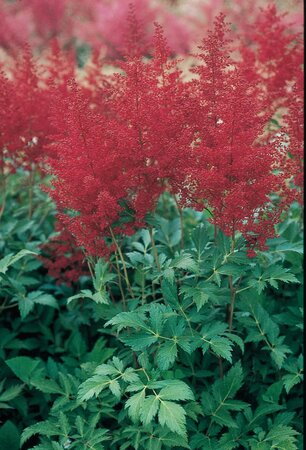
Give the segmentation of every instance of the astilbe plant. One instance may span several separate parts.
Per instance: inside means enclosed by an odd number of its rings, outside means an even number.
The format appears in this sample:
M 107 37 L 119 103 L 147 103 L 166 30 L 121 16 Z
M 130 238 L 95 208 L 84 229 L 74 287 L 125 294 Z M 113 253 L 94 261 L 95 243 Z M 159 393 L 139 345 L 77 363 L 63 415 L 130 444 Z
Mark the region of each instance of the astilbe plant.
M 181 206 L 192 205 L 199 209 L 209 208 L 215 226 L 234 238 L 236 232 L 242 233 L 249 243 L 250 254 L 254 254 L 253 248 L 263 248 L 266 239 L 274 235 L 274 225 L 278 222 L 282 212 L 294 198 L 287 184 L 288 172 L 281 168 L 289 166 L 287 152 L 280 149 L 273 134 L 266 126 L 279 106 L 278 99 L 290 109 L 295 100 L 286 95 L 286 80 L 289 84 L 294 78 L 292 61 L 296 59 L 289 55 L 289 42 L 287 37 L 283 46 L 288 47 L 285 55 L 283 75 L 278 75 L 277 80 L 285 77 L 281 87 L 274 77 L 262 77 L 261 68 L 267 60 L 261 56 L 259 70 L 256 58 L 233 56 L 238 44 L 232 42 L 223 14 L 217 18 L 214 28 L 203 41 L 196 56 L 196 66 L 192 71 L 194 78 L 187 82 L 178 68 L 178 62 L 170 60 L 170 53 L 160 27 L 156 27 L 152 59 L 143 59 L 145 48 L 137 21 L 131 14 L 131 31 L 127 41 L 124 60 L 117 63 L 120 73 L 114 73 L 105 84 L 98 73 L 99 96 L 93 99 L 90 89 L 71 82 L 70 91 L 58 96 L 58 102 L 53 109 L 53 125 L 56 130 L 51 147 L 55 157 L 50 159 L 50 171 L 56 175 L 51 193 L 62 213 L 66 210 L 75 211 L 72 215 L 62 214 L 62 220 L 88 252 L 98 255 L 107 253 L 106 240 L 118 232 L 130 233 L 142 223 L 147 212 L 152 211 L 160 194 L 166 190 L 175 195 Z M 271 98 L 267 93 L 272 79 L 278 85 Z M 274 13 L 273 7 L 261 13 L 269 19 Z M 261 41 L 261 54 L 268 55 L 271 48 L 265 50 Z M 271 193 L 277 194 L 280 200 L 272 202 Z M 92 70 L 90 84 L 94 83 Z
M 77 74 L 70 59 L 60 55 L 57 47 L 43 62 L 35 63 L 27 52 L 2 80 L 1 121 L 2 175 L 6 182 L 7 205 L 1 207 L 0 266 L 1 314 L 1 358 L 0 408 L 4 408 L 4 425 L 0 427 L 0 442 L 13 437 L 16 449 L 21 446 L 37 450 L 72 449 L 155 449 L 175 448 L 230 450 L 237 448 L 299 450 L 302 427 L 301 383 L 302 379 L 302 346 L 295 334 L 301 333 L 302 256 L 301 209 L 296 203 L 290 206 L 285 222 L 277 227 L 280 237 L 268 241 L 270 251 L 263 251 L 264 241 L 274 234 L 274 226 L 293 199 L 301 200 L 302 137 L 301 133 L 303 76 L 297 35 L 283 41 L 283 61 L 276 51 L 276 66 L 267 59 L 273 50 L 264 41 L 245 52 L 231 35 L 223 15 L 216 19 L 214 29 L 203 38 L 191 72 L 180 72 L 180 61 L 173 60 L 160 26 L 156 25 L 152 54 L 148 55 L 146 41 L 132 11 L 123 54 L 112 74 L 106 75 L 107 64 L 94 52 L 90 65 Z M 53 237 L 55 203 L 35 186 L 28 192 L 20 188 L 36 168 L 51 175 L 50 195 L 55 201 L 60 222 L 55 227 L 59 234 Z M 46 265 L 56 282 L 46 274 L 36 254 L 38 246 L 49 254 Z M 17 411 L 13 423 L 8 419 L 12 407 Z M 246 239 L 250 256 L 258 249 L 256 259 L 247 258 Z M 275 85 L 270 94 L 264 81 Z M 146 222 L 148 226 L 127 237 Z M 86 275 L 85 254 L 91 277 Z M 270 18 L 271 9 L 261 14 Z

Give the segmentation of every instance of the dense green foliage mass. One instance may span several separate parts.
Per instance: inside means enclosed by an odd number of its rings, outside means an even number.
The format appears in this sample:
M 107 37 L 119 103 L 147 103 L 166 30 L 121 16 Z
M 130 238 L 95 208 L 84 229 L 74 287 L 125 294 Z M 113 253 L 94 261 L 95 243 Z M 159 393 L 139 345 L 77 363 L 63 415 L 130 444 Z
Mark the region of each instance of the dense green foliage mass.
M 6 191 L 6 205 L 1 218 L 0 239 L 0 322 L 0 450 L 43 450 L 160 449 L 175 448 L 223 450 L 240 449 L 263 450 L 275 449 L 284 450 L 302 449 L 302 396 L 301 383 L 303 375 L 302 338 L 302 229 L 301 208 L 294 203 L 278 228 L 279 237 L 269 241 L 269 250 L 256 253 L 256 258 L 247 258 L 244 240 L 238 235 L 234 242 L 220 232 L 216 234 L 208 219 L 209 212 L 200 213 L 190 209 L 179 211 L 173 198 L 164 193 L 155 213 L 147 218 L 147 227 L 130 237 L 117 239 L 115 252 L 108 261 L 90 259 L 89 264 L 92 276 L 84 275 L 69 288 L 65 283 L 56 284 L 37 256 L 46 242 L 54 235 L 55 209 L 50 199 L 40 190 L 39 181 L 34 185 L 25 171 L 9 176 Z

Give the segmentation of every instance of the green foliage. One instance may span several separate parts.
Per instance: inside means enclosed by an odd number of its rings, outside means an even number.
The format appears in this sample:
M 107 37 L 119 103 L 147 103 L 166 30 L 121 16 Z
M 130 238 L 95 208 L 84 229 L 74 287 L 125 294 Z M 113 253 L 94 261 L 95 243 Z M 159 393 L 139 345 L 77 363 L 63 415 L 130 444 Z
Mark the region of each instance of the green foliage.
M 303 312 L 302 296 L 303 290 L 301 208 L 294 203 L 279 228 L 279 237 L 269 240 L 269 248 L 252 259 L 247 257 L 245 243 L 239 235 L 234 242 L 222 233 L 216 235 L 207 214 L 185 209 L 180 217 L 175 201 L 166 193 L 155 214 L 147 218 L 148 226 L 120 242 L 123 260 L 119 254 L 112 255 L 109 261 L 89 259 L 93 278 L 83 277 L 75 285 L 55 284 L 37 257 L 41 245 L 53 235 L 55 210 L 49 199 L 35 187 L 30 216 L 27 190 L 19 190 L 25 173 L 18 173 L 10 178 L 0 234 L 0 410 L 1 414 L 0 447 L 9 450 L 102 450 L 160 450 L 172 448 L 196 450 L 269 449 L 289 450 L 302 449 L 302 402 L 303 356 L 302 342 Z

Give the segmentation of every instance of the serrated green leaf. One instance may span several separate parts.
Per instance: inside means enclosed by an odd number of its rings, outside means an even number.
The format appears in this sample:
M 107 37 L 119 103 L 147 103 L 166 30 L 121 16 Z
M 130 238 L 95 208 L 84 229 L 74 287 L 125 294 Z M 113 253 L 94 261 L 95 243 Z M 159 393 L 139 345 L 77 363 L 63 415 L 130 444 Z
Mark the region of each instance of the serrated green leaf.
M 185 411 L 183 407 L 173 402 L 167 401 L 161 401 L 158 416 L 159 423 L 163 426 L 167 426 L 170 430 L 176 433 L 185 437 L 186 435 L 186 415 Z
M 297 449 L 296 443 L 296 437 L 299 433 L 291 427 L 282 425 L 273 426 L 264 439 L 267 441 L 270 441 L 272 445 L 272 448 L 284 449 L 289 450 L 293 450 Z
M 119 399 L 121 398 L 121 388 L 119 382 L 116 380 L 111 380 L 109 383 L 109 388 L 114 396 Z
M 54 380 L 50 379 L 38 379 L 31 382 L 31 385 L 42 392 L 48 394 L 57 394 L 64 393 L 62 389 Z
M 109 300 L 108 295 L 107 293 L 103 291 L 100 291 L 93 294 L 92 299 L 98 304 L 109 304 Z
M 57 300 L 52 295 L 44 293 L 45 292 L 39 291 L 33 291 L 31 292 L 30 292 L 26 298 L 26 299 L 30 299 L 32 301 L 36 304 L 39 304 L 52 307 L 56 309 L 58 309 L 59 308 Z
M 118 314 L 117 314 L 114 318 L 108 321 L 105 325 L 106 326 L 112 325 L 116 325 L 118 329 L 118 331 L 122 330 L 124 328 L 130 327 L 135 329 L 139 329 L 137 328 L 148 330 L 148 328 L 143 319 L 138 313 L 132 312 L 123 312 Z
M 94 375 L 94 376 L 90 378 L 84 382 L 79 386 L 78 393 L 78 400 L 82 402 L 88 400 L 94 396 L 97 397 L 103 389 L 107 388 L 109 385 L 111 381 L 109 377 L 104 376 L 100 375 Z
M 218 268 L 218 273 L 224 275 L 232 276 L 234 277 L 238 277 L 242 276 L 245 272 L 245 267 L 243 266 L 235 265 L 237 264 L 226 263 L 219 267 Z
M 0 273 L 1 273 L 5 274 L 8 268 L 12 265 L 16 263 L 17 261 L 25 256 L 32 255 L 37 255 L 37 253 L 24 249 L 15 254 L 15 255 L 11 253 L 0 260 Z
M 38 378 L 38 375 L 41 370 L 41 368 L 38 372 L 38 368 L 41 363 L 37 360 L 27 357 L 23 356 L 19 356 L 5 361 L 10 368 L 19 379 L 26 383 L 30 383 L 31 379 Z
M 52 436 L 59 435 L 60 433 L 58 427 L 49 421 L 43 421 L 34 424 L 28 427 L 22 432 L 21 439 L 21 445 L 22 445 L 35 434 L 40 434 L 46 436 Z
M 169 305 L 175 308 L 179 305 L 177 293 L 177 288 L 175 284 L 176 283 L 171 283 L 167 280 L 164 279 L 161 284 L 163 297 L 164 297 L 165 302 Z
M 23 321 L 34 308 L 35 304 L 31 299 L 24 297 L 26 298 L 22 298 L 18 299 L 18 306 L 21 318 L 22 318 Z
M 289 374 L 282 377 L 285 389 L 287 393 L 288 394 L 293 387 L 303 381 L 303 376 L 301 373 L 298 373 L 294 374 Z M 0 399 L 1 401 L 1 396 Z
M 197 263 L 193 260 L 192 256 L 188 254 L 183 254 L 174 258 L 171 263 L 170 266 L 171 267 L 179 269 L 183 269 L 192 272 L 196 272 L 198 271 L 198 267 Z
M 11 387 L 5 389 L 5 391 L 0 394 L 0 402 L 7 402 L 15 398 L 22 392 L 23 386 L 24 385 L 16 385 L 12 386 L 9 386 Z
M 243 374 L 241 364 L 240 362 L 237 362 L 225 375 L 223 379 L 218 381 L 214 383 L 213 388 L 213 394 L 215 399 L 220 402 L 224 403 L 229 398 L 233 398 L 237 392 L 242 386 L 243 382 Z
M 164 400 L 177 400 L 175 401 L 184 400 L 194 400 L 194 396 L 192 391 L 190 387 L 185 383 L 179 380 L 169 380 L 169 382 L 167 386 L 163 387 L 159 393 L 160 398 Z
M 177 355 L 177 347 L 176 342 L 173 341 L 169 342 L 168 341 L 161 345 L 160 346 L 156 354 L 156 359 L 158 367 L 162 370 L 166 370 L 175 362 Z
M 271 352 L 271 357 L 272 359 L 276 364 L 279 369 L 282 368 L 284 362 L 287 356 L 285 355 L 292 352 L 289 348 L 288 346 L 284 345 L 277 345 L 279 346 L 275 346 Z
M 136 373 L 135 372 L 133 368 L 127 368 L 122 375 L 122 378 L 125 382 L 130 383 L 135 383 L 139 381 L 140 381 L 139 375 Z
M 140 333 L 135 334 L 137 335 L 127 336 L 121 337 L 121 341 L 132 348 L 135 351 L 141 351 L 153 344 L 158 340 L 157 336 L 150 334 Z
M 150 395 L 144 399 L 143 400 L 141 404 L 140 413 L 140 418 L 141 422 L 145 425 L 148 425 L 153 420 L 157 413 L 159 408 L 160 403 L 158 398 L 154 395 Z
M 125 405 L 125 409 L 128 409 L 128 414 L 130 418 L 131 418 L 133 422 L 137 422 L 140 418 L 140 414 L 141 406 L 145 398 L 145 389 L 142 389 L 142 390 L 128 399 Z
M 118 375 L 118 369 L 113 366 L 114 365 L 108 364 L 102 364 L 98 366 L 97 366 L 94 372 L 97 375 Z
M 230 340 L 224 337 L 216 336 L 217 337 L 212 337 L 209 342 L 209 345 L 212 351 L 218 356 L 220 356 L 230 362 L 232 361 L 232 357 L 231 355 L 233 344 Z

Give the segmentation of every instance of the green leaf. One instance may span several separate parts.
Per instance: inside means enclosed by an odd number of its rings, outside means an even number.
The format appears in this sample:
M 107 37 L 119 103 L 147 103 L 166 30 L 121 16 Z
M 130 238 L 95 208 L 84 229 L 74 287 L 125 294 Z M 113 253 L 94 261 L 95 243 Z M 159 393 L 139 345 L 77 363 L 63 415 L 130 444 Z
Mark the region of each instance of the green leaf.
M 121 397 L 121 390 L 119 382 L 116 380 L 111 380 L 109 384 L 109 388 L 112 393 L 116 398 L 120 399 Z
M 167 386 L 161 389 L 159 393 L 160 398 L 164 400 L 177 400 L 175 401 L 184 400 L 194 400 L 194 396 L 192 391 L 190 387 L 185 383 L 179 380 L 169 380 L 169 382 Z
M 27 299 L 28 299 L 32 300 L 35 304 L 39 304 L 52 307 L 56 309 L 60 308 L 59 307 L 57 300 L 52 295 L 44 293 L 45 292 L 39 291 L 33 291 L 28 294 Z
M 0 402 L 7 402 L 15 398 L 22 392 L 23 386 L 24 385 L 16 385 L 12 386 L 8 387 L 10 388 L 5 389 L 5 391 L 0 394 Z
M 275 266 L 271 266 L 262 274 L 261 278 L 265 281 L 266 281 L 273 286 L 273 282 L 274 280 L 281 281 L 287 283 L 299 283 L 298 279 L 296 278 L 294 274 L 289 271 L 291 269 L 286 269 L 280 266 L 274 265 Z
M 223 379 L 220 379 L 215 382 L 212 387 L 212 396 L 207 392 L 202 393 L 202 404 L 204 413 L 211 416 L 211 421 L 223 426 L 231 428 L 237 428 L 236 420 L 231 416 L 230 411 L 239 411 L 248 407 L 247 403 L 237 400 L 233 400 L 233 398 L 242 386 L 243 382 L 243 376 L 241 364 L 239 361 L 226 373 Z
M 161 284 L 162 289 L 162 293 L 165 301 L 167 303 L 171 306 L 175 308 L 179 306 L 178 298 L 177 293 L 177 289 L 176 285 L 171 283 L 167 280 L 164 279 Z
M 183 269 L 187 271 L 193 272 L 197 272 L 198 271 L 198 267 L 197 263 L 193 260 L 192 256 L 188 254 L 183 254 L 174 258 L 171 263 L 170 266 L 171 267 L 179 269 Z
M 220 274 L 227 275 L 235 277 L 239 277 L 242 276 L 245 272 L 245 266 L 238 266 L 237 264 L 233 264 L 228 263 L 224 264 L 218 268 L 218 273 Z
M 142 389 L 142 390 L 128 399 L 125 405 L 125 409 L 128 409 L 128 414 L 130 418 L 131 418 L 133 422 L 137 422 L 140 418 L 140 414 L 141 406 L 142 405 L 145 398 L 145 389 Z
M 156 355 L 156 359 L 158 367 L 162 370 L 166 370 L 175 362 L 177 355 L 177 346 L 175 342 L 171 341 L 172 342 L 167 341 L 167 342 L 161 345 L 158 350 Z
M 198 287 L 182 286 L 180 290 L 181 293 L 184 293 L 186 298 L 192 298 L 195 304 L 196 304 L 197 310 L 198 311 L 208 302 L 209 298 L 209 296 L 202 287 Z
M 39 360 L 35 360 L 31 358 L 23 356 L 19 356 L 5 361 L 6 363 L 18 378 L 24 382 L 30 384 L 32 377 L 33 379 L 37 378 L 42 369 L 38 369 L 40 364 L 41 364 Z
M 141 333 L 136 334 L 138 335 L 125 336 L 120 338 L 121 341 L 132 348 L 132 350 L 137 351 L 141 351 L 148 347 L 154 343 L 158 340 L 157 336 L 151 334 Z
M 276 448 L 290 450 L 294 450 L 298 447 L 295 445 L 296 437 L 299 433 L 291 427 L 282 425 L 273 426 L 264 439 L 267 441 L 270 441 L 272 445 L 272 448 Z
M 276 345 L 271 351 L 271 357 L 279 369 L 282 368 L 284 362 L 287 356 L 285 355 L 292 352 L 287 345 Z M 269 347 L 265 347 L 265 348 L 269 349 Z
M 130 383 L 136 383 L 140 381 L 139 375 L 136 373 L 135 372 L 133 368 L 128 367 L 124 372 L 122 375 L 122 378 L 125 382 Z
M 1 426 L 0 431 L 0 442 L 1 450 L 19 450 L 20 448 L 20 434 L 18 428 L 11 421 L 7 421 Z
M 109 300 L 108 296 L 106 292 L 101 290 L 101 291 L 94 293 L 87 289 L 84 289 L 78 294 L 72 296 L 67 299 L 67 304 L 68 304 L 74 300 L 81 298 L 81 299 L 86 298 L 88 298 L 94 301 L 95 303 L 100 304 L 108 304 Z
M 193 232 L 192 237 L 193 242 L 195 247 L 197 259 L 198 262 L 202 261 L 204 255 L 207 250 L 207 245 L 209 241 L 209 234 L 207 228 L 204 224 L 201 224 L 197 226 Z
M 20 259 L 28 255 L 37 255 L 37 253 L 24 249 L 15 254 L 10 254 L 6 256 L 2 259 L 0 261 L 0 273 L 1 273 L 5 274 L 7 270 L 10 266 L 14 264 Z
M 300 372 L 293 374 L 289 374 L 282 377 L 282 378 L 286 392 L 289 393 L 292 388 L 296 385 L 303 381 L 303 376 Z M 1 396 L 0 399 L 1 401 Z
M 35 304 L 30 298 L 25 297 L 23 298 L 18 299 L 18 306 L 22 320 L 24 320 L 28 315 L 34 308 Z
M 253 416 L 247 417 L 249 424 L 252 424 L 252 427 L 261 420 L 263 416 L 265 416 L 269 414 L 272 414 L 285 408 L 284 407 L 284 406 L 276 404 L 260 404 L 256 409 Z
M 161 400 L 160 407 L 159 411 L 158 416 L 159 423 L 163 426 L 167 426 L 170 430 L 176 433 L 185 437 L 186 435 L 186 415 L 185 411 L 183 407 L 173 402 Z
M 98 396 L 102 390 L 108 387 L 111 381 L 108 377 L 100 375 L 95 375 L 84 382 L 79 386 L 78 393 L 78 400 L 82 402 L 88 400 L 94 396 Z
M 143 318 L 140 314 L 133 312 L 123 312 L 118 314 L 114 317 L 114 318 L 108 321 L 105 325 L 106 326 L 112 325 L 116 325 L 119 331 L 125 328 L 129 327 L 137 329 L 139 328 L 147 330 L 149 329 L 143 320 Z
M 277 404 L 279 403 L 280 396 L 282 392 L 283 388 L 283 384 L 281 380 L 280 380 L 269 385 L 262 397 L 263 400 L 268 403 Z
M 114 365 L 106 364 L 102 364 L 98 366 L 97 366 L 95 370 L 95 374 L 98 375 L 118 375 L 118 369 L 113 366 Z
M 101 291 L 94 293 L 91 298 L 98 304 L 109 304 L 109 300 L 108 295 L 106 291 Z
M 60 432 L 58 427 L 54 424 L 49 421 L 43 421 L 34 424 L 28 427 L 22 432 L 21 439 L 21 445 L 22 445 L 35 434 L 39 434 L 47 436 L 51 436 L 60 435 Z
M 224 337 L 216 336 L 218 337 L 212 337 L 209 343 L 211 350 L 217 355 L 222 357 L 230 362 L 232 361 L 232 358 L 231 354 L 233 345 L 233 342 L 228 339 Z
M 214 397 L 218 402 L 223 403 L 228 399 L 234 397 L 238 390 L 242 387 L 243 381 L 243 376 L 241 364 L 240 362 L 237 362 L 226 374 L 222 380 L 218 380 L 214 383 L 213 388 L 213 393 Z
M 50 379 L 38 379 L 31 382 L 31 385 L 42 392 L 48 394 L 57 394 L 64 393 L 62 389 L 54 380 Z
M 156 415 L 158 411 L 160 402 L 159 401 L 158 397 L 154 395 L 150 395 L 144 399 L 141 404 L 140 413 L 140 418 L 141 422 L 145 425 L 148 425 L 153 419 Z

